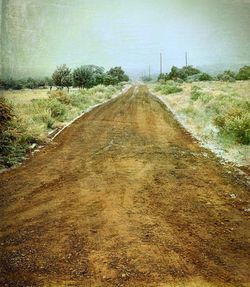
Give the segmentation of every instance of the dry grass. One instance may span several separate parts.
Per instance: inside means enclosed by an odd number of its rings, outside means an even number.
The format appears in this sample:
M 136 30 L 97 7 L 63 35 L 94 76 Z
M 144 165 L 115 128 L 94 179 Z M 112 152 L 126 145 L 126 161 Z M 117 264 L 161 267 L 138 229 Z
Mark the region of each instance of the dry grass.
M 30 90 L 27 89 L 23 90 L 12 90 L 2 91 L 2 95 L 9 101 L 15 105 L 20 104 L 28 104 L 34 99 L 44 99 L 48 98 L 49 89 L 36 89 Z

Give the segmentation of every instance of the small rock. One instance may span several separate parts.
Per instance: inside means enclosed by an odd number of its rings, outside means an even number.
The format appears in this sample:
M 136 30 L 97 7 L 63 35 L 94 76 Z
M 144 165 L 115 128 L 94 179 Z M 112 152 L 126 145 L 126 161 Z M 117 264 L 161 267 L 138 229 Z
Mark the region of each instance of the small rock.
M 230 194 L 230 197 L 233 199 L 237 198 L 236 197 L 236 195 L 234 194 Z
M 250 208 L 245 208 L 244 211 L 246 212 L 250 212 Z
M 122 276 L 122 278 L 125 278 L 126 276 L 127 275 L 123 273 Z

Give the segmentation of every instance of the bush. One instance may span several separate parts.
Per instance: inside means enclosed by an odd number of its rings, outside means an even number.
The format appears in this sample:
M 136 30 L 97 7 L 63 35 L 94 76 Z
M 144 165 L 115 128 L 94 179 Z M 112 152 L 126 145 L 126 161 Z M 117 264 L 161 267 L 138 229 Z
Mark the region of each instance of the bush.
M 168 94 L 172 94 L 177 93 L 182 91 L 182 88 L 176 85 L 177 84 L 173 81 L 168 81 L 166 84 L 160 85 L 155 88 L 157 92 L 158 91 L 159 91 L 166 95 Z
M 247 109 L 242 106 L 231 107 L 230 109 L 219 115 L 215 117 L 214 121 L 215 125 L 219 128 L 221 133 L 230 136 L 234 138 L 236 142 L 247 145 L 250 144 L 250 109 L 249 102 L 247 106 L 246 104 Z

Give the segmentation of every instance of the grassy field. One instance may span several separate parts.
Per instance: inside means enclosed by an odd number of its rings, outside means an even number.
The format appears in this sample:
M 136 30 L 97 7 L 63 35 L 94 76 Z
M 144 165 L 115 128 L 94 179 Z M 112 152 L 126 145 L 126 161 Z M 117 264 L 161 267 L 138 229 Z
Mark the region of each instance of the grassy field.
M 7 90 L 1 91 L 2 95 L 12 103 L 15 105 L 20 104 L 27 104 L 31 102 L 32 100 L 37 99 L 44 99 L 48 98 L 49 94 L 49 89 L 35 89 L 31 90 L 27 89 L 28 90 Z
M 38 146 L 48 142 L 50 133 L 59 129 L 86 110 L 95 105 L 103 102 L 113 97 L 123 89 L 124 85 L 120 84 L 115 86 L 104 86 L 100 85 L 89 89 L 73 89 L 68 93 L 64 91 L 50 91 L 46 89 L 11 91 L 1 91 L 0 109 L 7 111 L 5 120 L 3 117 L 0 133 L 0 168 L 9 167 L 23 160 L 27 152 Z
M 153 85 L 151 87 L 151 91 L 161 97 L 186 129 L 187 129 L 207 147 L 211 149 L 224 159 L 242 166 L 249 166 L 250 156 L 250 81 L 224 82 L 215 81 L 207 82 L 183 83 L 179 83 L 170 82 Z

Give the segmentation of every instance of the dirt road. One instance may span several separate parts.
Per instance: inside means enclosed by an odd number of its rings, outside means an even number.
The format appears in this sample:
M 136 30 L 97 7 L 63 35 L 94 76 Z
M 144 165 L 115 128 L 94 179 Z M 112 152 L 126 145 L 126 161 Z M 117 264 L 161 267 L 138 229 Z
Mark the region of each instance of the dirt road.
M 210 152 L 200 147 L 176 122 L 162 103 L 150 94 L 145 86 L 136 86 L 131 88 L 123 95 L 95 109 L 78 120 L 57 137 L 54 142 L 36 154 L 23 165 L 14 170 L 1 174 L 0 185 L 1 226 L 0 241 L 0 286 L 22 287 L 33 286 L 134 286 L 190 286 L 194 287 L 213 286 L 250 286 L 249 197 L 249 188 L 223 167 Z

